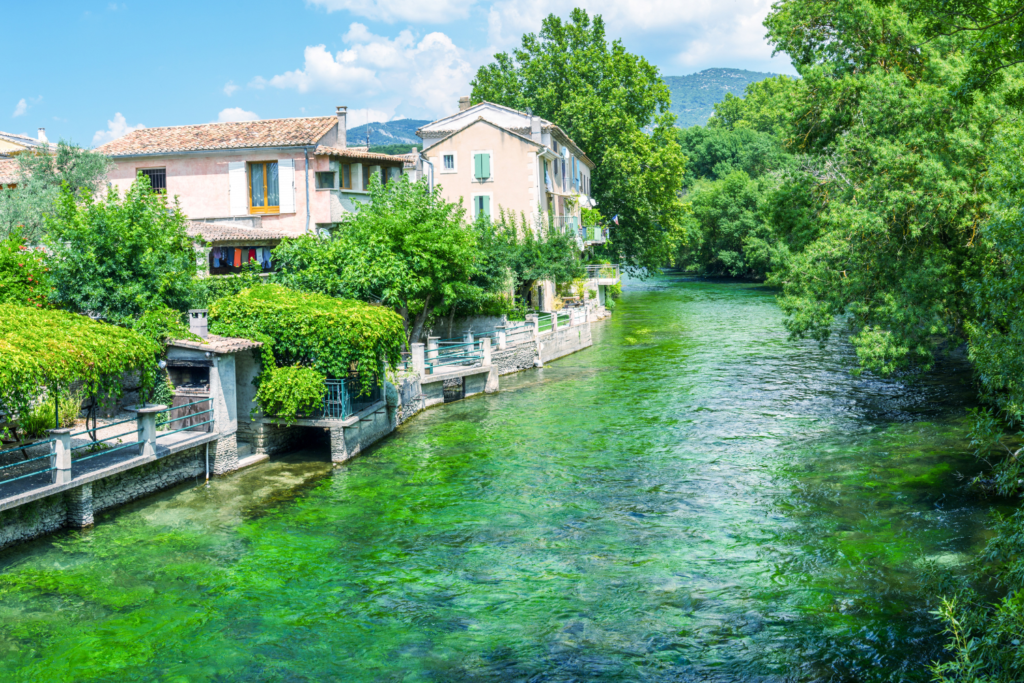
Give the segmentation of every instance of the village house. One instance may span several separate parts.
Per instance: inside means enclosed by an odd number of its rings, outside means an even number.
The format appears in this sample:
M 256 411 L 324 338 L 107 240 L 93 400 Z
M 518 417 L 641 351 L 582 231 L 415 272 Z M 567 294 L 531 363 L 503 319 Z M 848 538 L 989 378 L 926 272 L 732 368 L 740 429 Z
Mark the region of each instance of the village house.
M 369 180 L 375 175 L 385 182 L 402 175 L 405 158 L 367 152 L 366 147 L 348 147 L 346 139 L 346 107 L 338 107 L 335 116 L 309 117 L 138 129 L 95 150 L 110 157 L 116 164 L 107 177 L 111 185 L 123 194 L 140 173 L 148 179 L 154 190 L 176 198 L 192 223 L 191 232 L 210 243 L 207 257 L 210 274 L 230 274 L 254 258 L 270 270 L 269 250 L 284 238 L 332 227 L 360 203 L 368 201 Z
M 607 227 L 583 226 L 582 209 L 597 206 L 591 195 L 591 177 L 595 164 L 577 144 L 557 125 L 540 117 L 489 102 L 470 106 L 470 97 L 459 99 L 459 112 L 421 127 L 416 133 L 423 139 L 423 159 L 426 163 L 425 173 L 433 172 L 443 197 L 449 201 L 462 203 L 471 219 L 485 217 L 497 219 L 503 210 L 518 220 L 521 215 L 532 223 L 570 232 L 576 237 L 581 249 L 607 240 Z M 540 283 L 537 305 L 543 310 L 550 310 L 554 293 L 553 282 Z M 595 282 L 587 285 L 598 293 L 603 305 L 608 279 L 589 278 Z
M 18 162 L 14 157 L 23 152 L 47 148 L 48 142 L 44 128 L 38 128 L 38 135 L 36 139 L 25 136 L 0 131 L 0 188 L 12 189 L 17 186 L 18 174 Z

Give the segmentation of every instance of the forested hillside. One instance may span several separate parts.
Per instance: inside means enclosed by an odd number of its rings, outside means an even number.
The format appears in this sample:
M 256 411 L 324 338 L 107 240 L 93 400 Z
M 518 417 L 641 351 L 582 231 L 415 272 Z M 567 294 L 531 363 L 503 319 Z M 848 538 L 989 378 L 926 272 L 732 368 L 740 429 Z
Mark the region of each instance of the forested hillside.
M 369 143 L 371 147 L 399 145 L 407 152 L 414 145 L 421 145 L 422 141 L 416 136 L 415 131 L 422 126 L 428 124 L 431 120 L 409 119 L 402 119 L 386 122 L 374 122 L 351 127 L 357 120 L 350 119 L 347 134 L 347 141 L 349 146 L 361 146 L 367 144 L 367 131 L 369 127 Z
M 678 118 L 677 125 L 682 128 L 705 124 L 713 112 L 714 105 L 722 100 L 726 94 L 741 95 L 747 85 L 772 77 L 776 74 L 725 68 L 714 68 L 683 76 L 664 76 L 662 79 L 670 89 L 671 99 L 671 110 Z

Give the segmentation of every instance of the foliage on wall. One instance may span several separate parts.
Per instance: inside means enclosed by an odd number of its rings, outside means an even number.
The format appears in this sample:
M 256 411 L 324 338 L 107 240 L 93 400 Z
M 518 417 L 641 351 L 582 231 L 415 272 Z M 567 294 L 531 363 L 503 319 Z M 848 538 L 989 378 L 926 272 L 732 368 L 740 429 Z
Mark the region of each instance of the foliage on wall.
M 48 306 L 48 299 L 52 285 L 49 270 L 45 261 L 45 254 L 38 250 L 30 248 L 20 234 L 16 234 L 0 242 L 0 303 L 11 303 L 39 307 Z

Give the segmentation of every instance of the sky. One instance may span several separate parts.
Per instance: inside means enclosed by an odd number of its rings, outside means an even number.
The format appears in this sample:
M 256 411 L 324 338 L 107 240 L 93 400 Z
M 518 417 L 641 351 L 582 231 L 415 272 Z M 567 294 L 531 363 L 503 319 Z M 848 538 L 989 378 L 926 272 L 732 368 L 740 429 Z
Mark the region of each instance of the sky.
M 470 83 L 477 69 L 496 53 L 517 47 L 524 33 L 539 31 L 542 19 L 551 12 L 565 18 L 575 5 L 604 16 L 609 37 L 621 39 L 627 50 L 644 56 L 666 75 L 683 75 L 718 66 L 795 74 L 784 54 L 773 58 L 762 24 L 772 0 L 250 0 L 246 3 L 182 0 L 159 2 L 46 1 L 6 3 L 0 59 L 9 66 L 0 80 L 0 131 L 33 136 L 43 127 L 51 143 L 61 138 L 92 148 L 137 128 L 215 122 L 334 114 L 336 104 L 349 106 L 349 127 L 396 118 L 436 119 L 457 110 L 458 96 L 470 94 Z

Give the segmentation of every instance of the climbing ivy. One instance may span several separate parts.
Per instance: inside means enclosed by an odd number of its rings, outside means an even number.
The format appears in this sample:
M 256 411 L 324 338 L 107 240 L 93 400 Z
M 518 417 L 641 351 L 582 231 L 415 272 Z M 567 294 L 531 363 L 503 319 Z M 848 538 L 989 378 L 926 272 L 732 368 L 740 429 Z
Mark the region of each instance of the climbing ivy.
M 82 382 L 82 394 L 120 395 L 120 374 L 132 370 L 141 370 L 143 387 L 152 386 L 154 359 L 160 348 L 155 342 L 133 331 L 67 312 L 10 304 L 0 304 L 0 320 L 4 321 L 0 333 L 0 411 L 9 415 L 18 415 L 27 412 L 38 397 L 47 391 L 65 389 L 75 382 Z
M 216 334 L 250 339 L 262 342 L 261 356 L 263 367 L 257 399 L 266 414 L 282 417 L 294 417 L 299 407 L 309 404 L 312 373 L 293 371 L 274 377 L 290 365 L 314 370 L 319 378 L 317 399 L 322 398 L 324 377 L 346 378 L 354 371 L 359 371 L 364 390 L 377 379 L 378 370 L 383 364 L 398 365 L 404 334 L 402 318 L 391 309 L 358 301 L 293 290 L 276 284 L 266 284 L 217 300 L 210 308 L 210 331 Z

